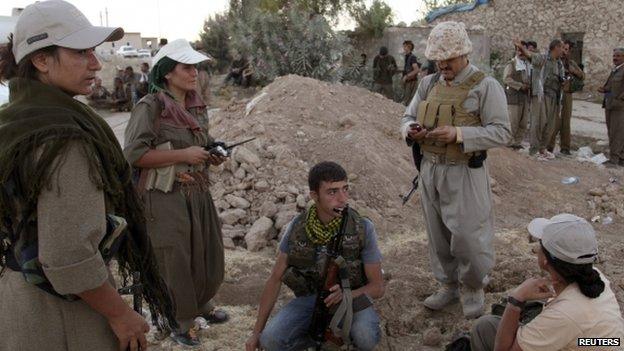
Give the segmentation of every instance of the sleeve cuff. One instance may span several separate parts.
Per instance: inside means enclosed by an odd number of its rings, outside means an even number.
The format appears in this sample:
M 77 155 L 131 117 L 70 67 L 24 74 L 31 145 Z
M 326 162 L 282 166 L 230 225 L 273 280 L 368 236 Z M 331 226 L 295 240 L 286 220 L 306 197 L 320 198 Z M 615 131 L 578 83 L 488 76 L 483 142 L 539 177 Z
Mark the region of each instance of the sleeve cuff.
M 150 146 L 146 143 L 142 141 L 135 141 L 125 146 L 123 152 L 130 165 L 134 167 L 134 165 L 146 152 L 150 150 Z
M 462 131 L 460 127 L 456 127 L 456 143 L 458 144 L 462 144 L 463 142 L 463 138 Z
M 82 261 L 70 265 L 59 267 L 50 267 L 43 264 L 43 270 L 46 276 L 56 291 L 60 294 L 76 294 L 99 287 L 108 280 L 109 272 L 107 267 L 104 262 L 102 257 L 98 251 L 95 255 Z
M 408 140 L 407 135 L 408 137 L 408 132 L 410 124 L 414 123 L 415 122 L 405 122 L 401 127 L 401 133 L 403 140 Z

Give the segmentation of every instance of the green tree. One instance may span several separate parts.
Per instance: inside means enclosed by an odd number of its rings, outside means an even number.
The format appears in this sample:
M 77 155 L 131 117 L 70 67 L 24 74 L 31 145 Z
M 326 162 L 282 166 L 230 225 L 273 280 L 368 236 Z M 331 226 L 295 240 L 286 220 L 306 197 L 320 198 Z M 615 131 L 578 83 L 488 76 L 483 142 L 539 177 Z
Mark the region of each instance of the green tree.
M 229 30 L 230 28 L 227 14 L 216 14 L 207 18 L 204 23 L 203 29 L 200 33 L 200 39 L 203 49 L 217 60 L 216 69 L 220 71 L 229 66 L 230 57 L 229 56 L 229 39 L 230 35 Z
M 356 23 L 355 33 L 358 34 L 370 37 L 381 37 L 385 28 L 391 25 L 393 20 L 393 16 L 392 9 L 383 0 L 374 0 L 370 7 L 368 8 L 364 5 L 360 5 L 351 12 Z

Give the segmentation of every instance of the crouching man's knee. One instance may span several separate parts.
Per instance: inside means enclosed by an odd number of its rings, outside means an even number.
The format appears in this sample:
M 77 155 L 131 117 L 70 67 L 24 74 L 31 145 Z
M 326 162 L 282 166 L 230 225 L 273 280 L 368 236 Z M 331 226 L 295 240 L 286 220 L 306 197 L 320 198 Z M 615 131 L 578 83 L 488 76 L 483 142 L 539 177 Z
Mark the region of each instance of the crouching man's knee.
M 353 315 L 354 319 L 351 330 L 351 337 L 352 341 L 359 350 L 364 351 L 373 350 L 380 341 L 381 337 L 381 333 L 379 319 L 372 307 L 370 307 Z

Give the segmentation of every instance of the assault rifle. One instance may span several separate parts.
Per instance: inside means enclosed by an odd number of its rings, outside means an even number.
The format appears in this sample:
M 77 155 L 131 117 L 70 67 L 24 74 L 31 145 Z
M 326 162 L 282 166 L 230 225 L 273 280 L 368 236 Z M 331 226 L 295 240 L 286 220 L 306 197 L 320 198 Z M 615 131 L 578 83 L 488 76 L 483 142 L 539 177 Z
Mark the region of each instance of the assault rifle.
M 212 154 L 224 157 L 229 157 L 234 147 L 250 142 L 256 139 L 255 137 L 233 144 L 228 145 L 224 142 L 216 141 L 204 147 L 204 149 Z
M 326 252 L 319 253 L 324 256 L 322 275 L 317 287 L 317 295 L 313 314 L 309 332 L 310 337 L 314 340 L 317 350 L 321 350 L 322 345 L 326 341 L 330 341 L 338 345 L 342 345 L 342 340 L 333 333 L 329 328 L 333 313 L 326 305 L 324 301 L 330 294 L 330 288 L 338 283 L 338 279 L 339 267 L 335 261 L 340 256 L 342 249 L 342 243 L 345 233 L 349 209 L 347 204 L 342 211 L 342 217 L 339 229 L 327 246 Z M 340 277 L 348 276 L 346 269 L 340 268 Z

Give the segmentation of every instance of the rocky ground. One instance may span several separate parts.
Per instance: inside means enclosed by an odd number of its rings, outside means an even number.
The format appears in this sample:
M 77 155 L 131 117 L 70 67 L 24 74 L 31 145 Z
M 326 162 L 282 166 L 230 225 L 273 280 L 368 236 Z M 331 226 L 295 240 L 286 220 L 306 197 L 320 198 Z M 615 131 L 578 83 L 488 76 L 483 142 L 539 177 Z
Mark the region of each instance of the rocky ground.
M 459 304 L 438 312 L 430 312 L 420 304 L 437 286 L 429 270 L 427 241 L 418 195 L 403 207 L 399 195 L 409 189 L 414 172 L 410 152 L 398 135 L 398 125 L 404 107 L 364 89 L 294 76 L 285 76 L 259 91 L 220 90 L 215 103 L 220 108 L 211 110 L 211 135 L 231 143 L 253 136 L 257 140 L 236 149 L 230 160 L 214 169 L 212 193 L 224 224 L 223 230 L 226 247 L 226 279 L 216 298 L 217 304 L 231 314 L 232 320 L 225 325 L 213 326 L 201 332 L 204 350 L 241 350 L 254 322 L 258 299 L 275 257 L 277 242 L 286 223 L 309 203 L 306 178 L 308 168 L 322 160 L 338 161 L 347 169 L 352 187 L 352 205 L 374 221 L 384 259 L 383 265 L 387 287 L 385 296 L 375 303 L 382 318 L 383 340 L 378 350 L 439 350 L 459 330 L 467 330 L 472 323 L 462 317 Z M 599 237 L 601 253 L 599 266 L 609 278 L 620 302 L 624 302 L 624 245 L 621 237 L 624 226 L 624 169 L 611 170 L 588 162 L 580 163 L 574 157 L 545 162 L 539 162 L 525 154 L 498 148 L 489 154 L 488 165 L 492 181 L 496 215 L 496 246 L 497 260 L 486 295 L 488 305 L 498 300 L 527 277 L 539 274 L 525 228 L 527 223 L 536 216 L 549 217 L 561 212 L 574 213 L 593 221 Z M 178 350 L 168 339 L 159 343 L 153 339 L 155 350 Z M 570 185 L 562 184 L 561 179 L 571 176 L 579 177 L 579 182 Z M 277 308 L 288 300 L 292 294 L 283 289 Z M 111 116 L 112 124 L 120 122 Z

